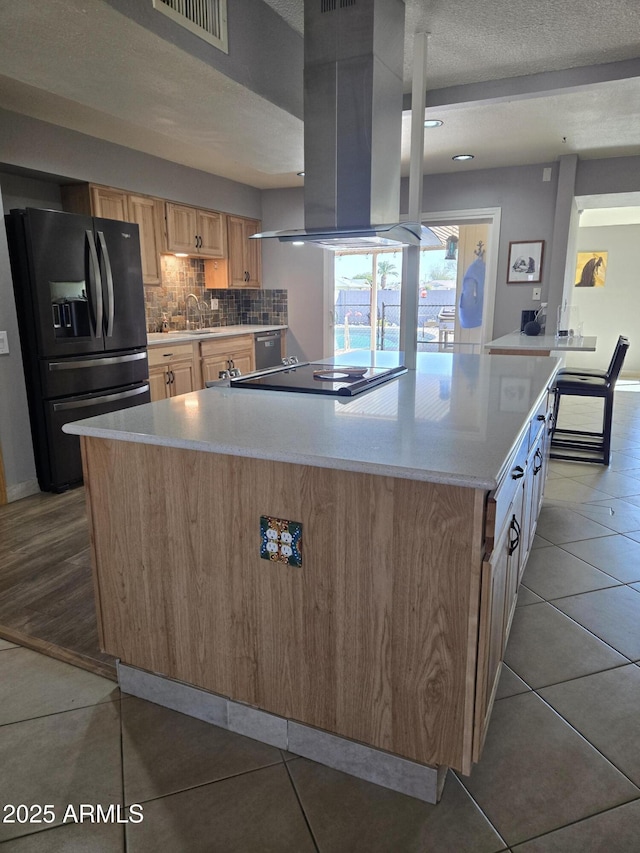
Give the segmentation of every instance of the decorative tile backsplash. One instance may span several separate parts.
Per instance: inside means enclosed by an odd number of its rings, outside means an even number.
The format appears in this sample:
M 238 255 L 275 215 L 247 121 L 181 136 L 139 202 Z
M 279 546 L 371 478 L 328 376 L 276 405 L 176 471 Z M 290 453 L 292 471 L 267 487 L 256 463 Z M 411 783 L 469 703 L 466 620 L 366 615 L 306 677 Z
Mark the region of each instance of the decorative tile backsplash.
M 288 325 L 287 290 L 225 289 L 205 290 L 204 261 L 200 259 L 180 258 L 165 254 L 162 258 L 162 286 L 145 286 L 145 309 L 148 332 L 159 332 L 165 314 L 171 330 L 184 330 L 186 321 L 185 304 L 187 294 L 194 293 L 203 305 L 202 309 L 203 325 L 207 327 L 254 324 Z M 218 309 L 213 311 L 210 307 L 210 299 L 218 299 Z

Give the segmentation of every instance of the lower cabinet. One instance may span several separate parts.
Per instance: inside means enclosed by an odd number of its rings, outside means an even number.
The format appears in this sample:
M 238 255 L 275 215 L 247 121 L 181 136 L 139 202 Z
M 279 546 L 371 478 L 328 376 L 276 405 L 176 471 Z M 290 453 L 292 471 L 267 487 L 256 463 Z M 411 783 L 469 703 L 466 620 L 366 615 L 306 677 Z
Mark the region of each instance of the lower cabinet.
M 201 366 L 202 378 L 203 383 L 219 380 L 221 372 L 236 368 L 243 374 L 252 372 L 255 368 L 254 341 L 253 335 L 240 335 L 219 339 L 207 340 L 200 343 Z
M 188 343 L 165 347 L 161 346 L 150 347 L 148 351 L 150 392 L 152 402 L 197 390 L 199 386 L 192 344 Z
M 542 502 L 548 455 L 549 432 L 547 425 L 549 413 L 545 402 L 532 421 L 516 452 L 512 466 L 499 486 L 489 497 L 487 508 L 486 540 L 489 547 L 482 566 L 479 635 L 474 733 L 474 760 L 479 761 L 501 673 L 501 667 L 516 606 L 519 585 L 531 547 Z

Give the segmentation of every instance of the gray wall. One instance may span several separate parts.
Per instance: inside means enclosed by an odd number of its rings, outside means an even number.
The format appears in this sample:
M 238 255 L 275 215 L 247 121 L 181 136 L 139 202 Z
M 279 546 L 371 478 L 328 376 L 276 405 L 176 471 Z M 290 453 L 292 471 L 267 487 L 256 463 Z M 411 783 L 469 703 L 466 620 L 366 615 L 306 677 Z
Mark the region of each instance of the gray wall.
M 323 334 L 323 312 L 331 306 L 324 306 L 324 273 L 326 252 L 316 246 L 308 245 L 298 247 L 281 243 L 275 239 L 265 239 L 262 244 L 263 284 L 265 288 L 285 288 L 288 292 L 289 327 L 287 334 L 287 354 L 306 360 L 320 359 L 324 355 Z M 281 230 L 304 227 L 303 190 L 299 188 L 279 190 L 268 190 L 263 192 L 263 230 Z
M 2 452 L 9 500 L 14 500 L 32 493 L 37 489 L 23 368 L 7 246 L 6 231 L 0 227 L 0 329 L 8 332 L 9 355 L 0 355 L 0 446 Z M 0 205 L 2 201 L 2 190 L 0 185 Z
M 98 183 L 253 218 L 261 218 L 261 192 L 255 188 L 180 165 L 121 146 L 28 117 L 0 109 L 0 171 L 3 163 L 20 167 L 63 178 Z
M 545 262 L 543 258 L 542 281 L 542 301 L 549 301 L 549 255 L 553 230 L 553 220 L 556 201 L 558 164 L 543 164 L 531 166 L 513 167 L 502 169 L 480 170 L 425 176 L 423 187 L 423 212 L 501 207 L 501 226 L 498 258 L 493 338 L 509 333 L 520 326 L 520 313 L 524 308 L 540 307 L 531 300 L 533 284 L 507 284 L 509 241 L 545 240 Z M 403 181 L 401 203 L 401 209 L 406 210 L 407 183 Z M 543 182 L 543 167 L 552 165 L 551 181 Z

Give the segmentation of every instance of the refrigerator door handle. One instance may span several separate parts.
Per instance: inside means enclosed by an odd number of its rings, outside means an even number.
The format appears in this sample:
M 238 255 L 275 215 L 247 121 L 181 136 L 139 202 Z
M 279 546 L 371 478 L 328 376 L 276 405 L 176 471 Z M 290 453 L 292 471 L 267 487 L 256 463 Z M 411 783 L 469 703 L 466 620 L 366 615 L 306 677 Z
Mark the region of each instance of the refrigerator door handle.
M 101 337 L 103 314 L 102 283 L 100 270 L 93 231 L 87 229 L 85 233 L 88 242 L 90 263 L 89 278 L 90 290 L 92 303 L 95 307 L 95 325 L 91 332 L 93 337 Z
M 108 251 L 105 238 L 103 232 L 99 231 L 97 233 L 103 259 L 105 263 L 105 272 L 107 291 L 107 322 L 106 337 L 113 337 L 114 312 L 114 294 L 112 270 Z
M 121 392 L 81 400 L 53 403 L 53 411 L 61 411 L 93 406 L 99 403 L 104 403 L 121 400 L 136 396 L 148 392 L 150 387 L 148 383 L 137 388 Z
M 101 366 L 110 366 L 115 364 L 128 363 L 140 360 L 147 359 L 147 353 L 146 351 L 119 356 L 74 360 L 66 360 L 62 362 L 49 362 L 47 371 L 51 372 L 89 368 L 93 368 Z

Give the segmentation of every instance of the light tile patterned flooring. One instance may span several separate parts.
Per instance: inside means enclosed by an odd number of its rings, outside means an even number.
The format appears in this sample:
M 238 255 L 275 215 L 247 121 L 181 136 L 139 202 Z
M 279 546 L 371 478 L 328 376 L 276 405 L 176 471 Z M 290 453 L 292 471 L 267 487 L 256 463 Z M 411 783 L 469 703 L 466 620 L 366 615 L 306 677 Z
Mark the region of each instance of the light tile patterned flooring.
M 525 573 L 484 755 L 468 779 L 449 772 L 441 804 L 433 807 L 130 696 L 122 696 L 111 681 L 0 640 L 0 803 L 52 804 L 56 824 L 0 823 L 0 853 L 126 852 L 314 853 L 495 853 L 506 850 L 524 853 L 636 853 L 640 850 L 640 383 L 620 383 L 615 397 L 614 454 L 610 467 L 552 461 L 535 547 Z M 141 804 L 144 817 L 142 823 L 61 823 L 67 804 Z M 591 404 L 574 399 L 560 414 L 586 427 L 596 417 Z

